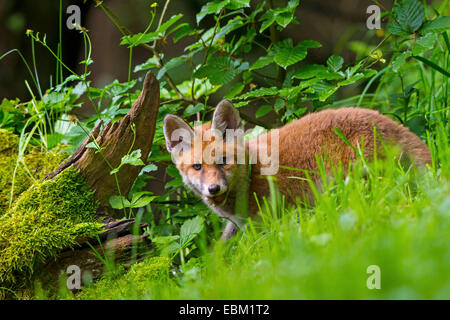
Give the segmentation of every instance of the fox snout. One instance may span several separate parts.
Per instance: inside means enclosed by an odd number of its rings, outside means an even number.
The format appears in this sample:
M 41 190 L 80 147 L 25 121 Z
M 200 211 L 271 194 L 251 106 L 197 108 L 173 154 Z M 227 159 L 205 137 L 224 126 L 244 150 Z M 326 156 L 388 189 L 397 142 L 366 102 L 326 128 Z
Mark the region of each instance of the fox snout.
M 221 188 L 220 189 L 220 185 L 214 184 L 213 184 L 208 187 L 208 190 L 211 195 L 215 195 L 219 193 Z
M 221 184 L 215 183 L 211 183 L 213 184 L 206 185 L 206 189 L 204 193 L 203 193 L 205 196 L 212 197 L 220 195 L 226 193 L 226 192 L 228 189 L 226 183 L 219 183 Z

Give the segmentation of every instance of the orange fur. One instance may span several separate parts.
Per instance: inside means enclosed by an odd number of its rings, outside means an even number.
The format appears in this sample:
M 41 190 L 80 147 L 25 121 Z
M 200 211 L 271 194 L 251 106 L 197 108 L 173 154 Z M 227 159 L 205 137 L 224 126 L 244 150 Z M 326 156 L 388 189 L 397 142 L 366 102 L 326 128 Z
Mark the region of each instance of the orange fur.
M 349 107 L 334 110 L 330 109 L 311 114 L 277 129 L 279 134 L 279 171 L 274 175 L 279 190 L 290 203 L 299 198 L 307 201 L 313 199 L 308 181 L 289 178 L 294 176 L 305 178 L 306 172 L 318 172 L 316 156 L 323 156 L 325 167 L 328 171 L 341 163 L 346 169 L 350 161 L 355 160 L 357 156 L 354 151 L 333 129 L 338 128 L 354 147 L 364 151 L 364 156 L 369 159 L 373 157 L 375 147 L 374 126 L 377 133 L 377 154 L 381 148 L 382 142 L 399 146 L 404 154 L 418 165 L 430 164 L 432 159 L 427 145 L 406 128 L 376 111 L 367 109 Z M 238 223 L 236 209 L 241 202 L 247 202 L 249 215 L 255 215 L 258 210 L 254 194 L 260 199 L 271 196 L 266 176 L 261 176 L 261 170 L 264 166 L 259 161 L 255 164 L 251 164 L 250 176 L 248 175 L 249 167 L 248 155 L 260 148 L 270 149 L 271 144 L 269 132 L 249 141 L 245 144 L 246 156 L 246 164 L 236 164 L 236 148 L 234 163 L 223 165 L 202 163 L 201 170 L 193 170 L 193 151 L 189 150 L 174 160 L 186 184 L 203 198 L 201 199 L 220 215 Z M 171 145 L 180 142 L 170 140 L 170 132 L 177 127 L 190 128 L 192 136 L 198 136 L 200 132 L 208 138 L 211 134 L 211 128 L 219 128 L 224 132 L 225 128 L 237 129 L 240 125 L 239 114 L 229 101 L 225 100 L 217 106 L 212 122 L 193 129 L 176 116 L 166 117 L 164 127 L 169 151 L 173 149 Z M 221 185 L 221 192 L 216 195 L 208 194 L 208 185 Z M 201 140 L 201 150 L 208 148 L 214 139 L 210 141 Z M 228 225 L 223 238 L 229 237 L 235 231 Z M 320 178 L 316 175 L 310 174 L 313 181 L 318 183 Z M 282 166 L 303 170 L 302 172 L 286 169 Z M 224 143 L 224 157 L 228 153 Z M 267 144 L 262 143 L 267 138 Z

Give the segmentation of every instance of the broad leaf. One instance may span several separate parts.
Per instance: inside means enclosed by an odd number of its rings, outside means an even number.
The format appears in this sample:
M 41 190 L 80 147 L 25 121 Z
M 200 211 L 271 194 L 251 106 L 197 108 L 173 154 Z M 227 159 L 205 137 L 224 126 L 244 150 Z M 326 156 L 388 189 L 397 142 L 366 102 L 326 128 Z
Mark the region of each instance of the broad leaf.
M 394 4 L 393 15 L 396 21 L 402 30 L 411 34 L 418 30 L 422 26 L 425 15 L 423 4 L 416 0 L 403 0 L 402 2 Z
M 344 61 L 344 59 L 340 56 L 333 55 L 327 60 L 327 64 L 331 71 L 337 72 L 342 68 Z
M 300 45 L 295 46 L 297 47 L 291 48 L 283 48 L 276 53 L 274 57 L 274 60 L 277 64 L 286 69 L 287 67 L 300 61 L 304 59 L 307 55 L 307 48 Z
M 450 16 L 441 16 L 431 21 L 427 21 L 421 29 L 420 31 L 422 34 L 433 33 L 440 33 L 450 29 Z

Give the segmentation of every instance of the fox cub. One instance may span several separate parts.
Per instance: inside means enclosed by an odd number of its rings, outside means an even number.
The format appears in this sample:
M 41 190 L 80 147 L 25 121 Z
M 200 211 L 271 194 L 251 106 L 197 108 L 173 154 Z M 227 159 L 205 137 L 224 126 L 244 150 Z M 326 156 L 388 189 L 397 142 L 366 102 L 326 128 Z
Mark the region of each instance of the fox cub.
M 229 220 L 221 239 L 231 238 L 236 232 L 236 227 L 242 223 L 243 210 L 251 217 L 257 215 L 258 207 L 254 194 L 260 199 L 269 197 L 270 191 L 268 180 L 264 175 L 270 175 L 274 177 L 280 192 L 290 203 L 300 199 L 304 201 L 314 201 L 307 181 L 300 179 L 292 179 L 291 176 L 306 177 L 305 172 L 310 172 L 310 177 L 315 183 L 319 183 L 319 177 L 312 172 L 317 172 L 316 156 L 323 156 L 325 168 L 329 170 L 340 163 L 346 168 L 349 162 L 358 156 L 349 144 L 360 147 L 366 157 L 370 159 L 375 148 L 382 145 L 381 136 L 384 142 L 399 146 L 403 154 L 420 166 L 431 163 L 430 151 L 424 142 L 406 128 L 387 117 L 373 110 L 352 107 L 337 109 L 331 109 L 309 114 L 278 129 L 273 130 L 244 142 L 242 125 L 238 110 L 227 100 L 222 100 L 215 110 L 211 123 L 200 125 L 193 128 L 179 117 L 169 114 L 164 119 L 164 132 L 167 148 L 182 177 L 185 184 L 202 198 L 207 205 L 220 216 Z M 349 141 L 338 135 L 339 130 Z M 374 126 L 377 138 L 374 143 Z M 294 171 L 288 168 L 302 169 Z

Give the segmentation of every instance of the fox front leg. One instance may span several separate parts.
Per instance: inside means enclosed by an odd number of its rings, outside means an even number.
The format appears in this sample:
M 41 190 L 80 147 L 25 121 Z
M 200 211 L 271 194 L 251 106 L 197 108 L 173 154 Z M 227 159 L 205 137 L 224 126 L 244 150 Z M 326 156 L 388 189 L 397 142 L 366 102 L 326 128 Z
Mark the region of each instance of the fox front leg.
M 221 236 L 221 240 L 225 241 L 235 236 L 238 230 L 234 223 L 232 221 L 228 221 L 224 230 Z

